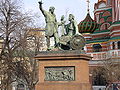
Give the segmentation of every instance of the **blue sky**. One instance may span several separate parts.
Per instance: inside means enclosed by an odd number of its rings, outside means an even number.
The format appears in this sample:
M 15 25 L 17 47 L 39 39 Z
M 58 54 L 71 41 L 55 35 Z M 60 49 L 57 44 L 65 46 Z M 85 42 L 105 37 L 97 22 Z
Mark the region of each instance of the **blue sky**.
M 67 15 L 71 13 L 74 15 L 77 22 L 78 23 L 84 19 L 87 13 L 87 4 L 86 0 L 42 0 L 43 4 L 43 8 L 48 11 L 50 6 L 54 6 L 55 8 L 55 13 L 58 21 L 59 21 L 61 16 L 64 15 L 66 16 Z M 43 22 L 40 23 L 44 23 L 44 17 L 41 12 L 40 13 L 38 1 L 41 1 L 39 0 L 23 0 L 24 6 L 26 11 L 28 10 L 34 12 L 34 13 L 38 13 Z M 97 3 L 98 0 L 90 0 L 90 13 L 93 19 L 94 4 Z

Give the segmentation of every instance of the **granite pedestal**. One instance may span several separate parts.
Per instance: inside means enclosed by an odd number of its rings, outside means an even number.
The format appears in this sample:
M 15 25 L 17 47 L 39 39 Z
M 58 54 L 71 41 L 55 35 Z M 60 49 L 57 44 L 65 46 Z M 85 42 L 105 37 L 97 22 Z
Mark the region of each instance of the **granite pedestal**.
M 41 52 L 34 58 L 37 59 L 39 62 L 39 80 L 36 86 L 36 90 L 92 90 L 89 88 L 91 88 L 89 80 L 89 68 L 88 63 L 91 58 L 92 57 L 85 55 L 87 54 L 83 54 L 79 51 L 74 51 L 75 50 L 71 51 L 49 51 Z

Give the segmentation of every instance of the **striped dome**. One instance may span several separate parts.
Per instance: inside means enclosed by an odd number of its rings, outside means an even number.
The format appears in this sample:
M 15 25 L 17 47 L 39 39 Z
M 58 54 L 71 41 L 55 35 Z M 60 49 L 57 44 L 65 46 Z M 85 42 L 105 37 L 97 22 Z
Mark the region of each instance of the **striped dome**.
M 85 19 L 78 24 L 78 27 L 79 33 L 93 33 L 95 30 L 96 29 L 98 28 L 98 24 L 92 19 L 89 13 L 88 13 Z

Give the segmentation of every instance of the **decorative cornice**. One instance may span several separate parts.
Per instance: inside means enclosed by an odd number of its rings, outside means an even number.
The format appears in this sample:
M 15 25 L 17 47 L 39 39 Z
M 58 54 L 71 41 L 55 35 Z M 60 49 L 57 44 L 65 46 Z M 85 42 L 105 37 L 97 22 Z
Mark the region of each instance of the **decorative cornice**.
M 115 32 L 120 32 L 120 30 L 116 30 L 118 31 L 112 31 L 110 34 L 110 35 L 114 33 Z
M 91 35 L 98 35 L 105 34 L 109 34 L 111 32 L 99 32 L 94 34 L 93 32 Z
M 37 56 L 35 56 L 35 59 L 43 61 L 44 60 L 68 60 L 77 59 L 84 58 L 86 60 L 90 60 L 92 57 L 82 53 L 80 50 L 73 50 L 69 51 L 45 51 L 39 52 Z
M 94 10 L 94 13 L 99 11 L 104 10 L 112 9 L 112 7 L 104 7 L 106 8 L 101 8 Z
M 113 27 L 120 26 L 120 24 L 114 24 L 112 25 L 108 28 L 110 31 Z

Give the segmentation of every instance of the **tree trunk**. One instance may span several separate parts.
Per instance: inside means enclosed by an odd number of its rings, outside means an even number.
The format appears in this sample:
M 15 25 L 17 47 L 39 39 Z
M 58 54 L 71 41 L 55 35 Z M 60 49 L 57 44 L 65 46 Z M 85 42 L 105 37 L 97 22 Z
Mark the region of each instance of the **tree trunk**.
M 35 90 L 35 85 L 30 85 L 28 86 L 29 90 Z

